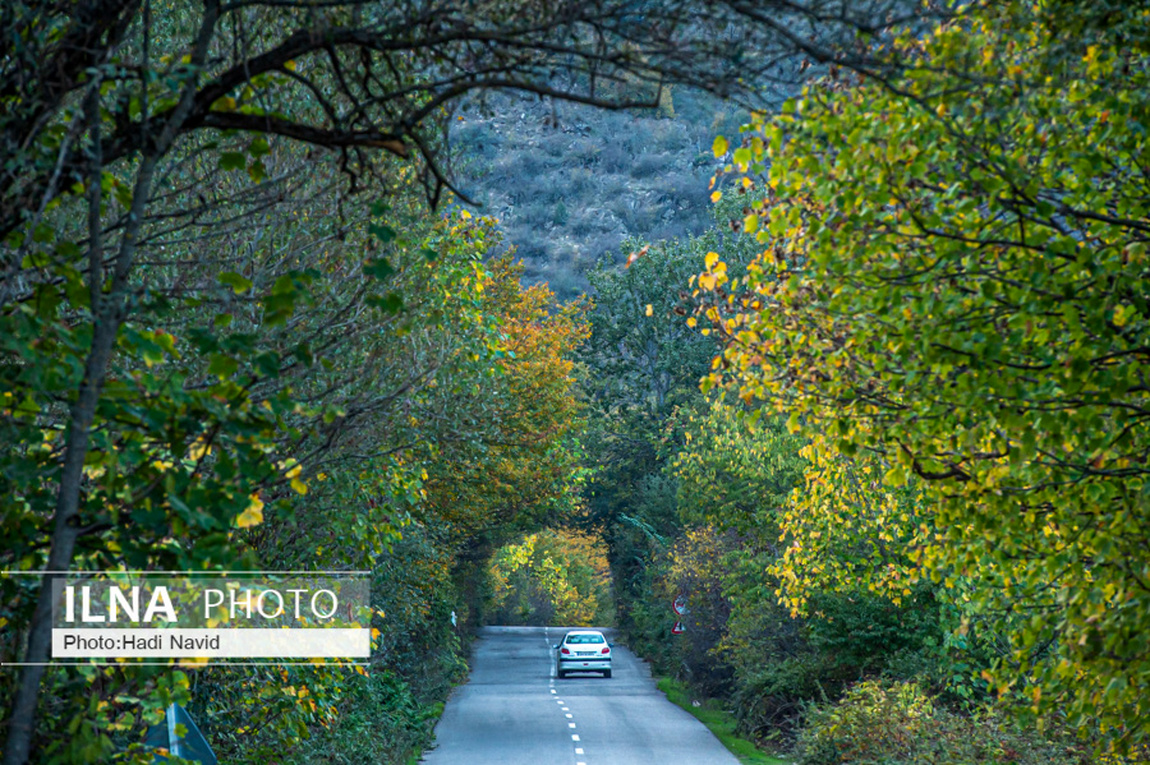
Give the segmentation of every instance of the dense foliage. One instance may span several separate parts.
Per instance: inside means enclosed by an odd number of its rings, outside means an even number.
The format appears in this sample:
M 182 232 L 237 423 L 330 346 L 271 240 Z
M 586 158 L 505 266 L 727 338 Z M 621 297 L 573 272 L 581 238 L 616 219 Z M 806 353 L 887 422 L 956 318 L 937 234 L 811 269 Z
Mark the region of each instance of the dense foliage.
M 610 589 L 610 574 L 605 547 L 601 541 L 587 535 L 569 531 L 549 530 L 524 537 L 522 541 L 501 547 L 492 558 L 488 569 L 491 591 L 490 600 L 485 605 L 485 617 L 493 623 L 565 626 L 610 626 L 613 621 L 613 602 Z
M 0 356 L 4 566 L 25 572 L 99 569 L 340 568 L 382 564 L 401 535 L 432 544 L 427 554 L 461 576 L 464 601 L 500 530 L 536 527 L 568 506 L 579 452 L 567 354 L 581 332 L 574 312 L 550 313 L 546 289 L 520 290 L 507 264 L 483 265 L 494 234 L 486 224 L 438 221 L 416 205 L 411 190 L 421 189 L 433 208 L 451 185 L 445 161 L 449 107 L 467 93 L 500 88 L 608 108 L 659 106 L 666 86 L 682 82 L 729 91 L 762 53 L 794 50 L 759 24 L 717 45 L 714 36 L 741 14 L 737 6 L 669 3 L 657 10 L 663 24 L 646 24 L 631 3 L 350 3 L 91 0 L 64 4 L 33 1 L 4 4 L 0 19 Z M 12 707 L 5 730 L 5 761 L 84 761 L 120 755 L 168 701 L 206 692 L 227 706 L 226 754 L 265 757 L 265 742 L 332 723 L 349 677 L 318 669 L 309 690 L 286 701 L 265 671 L 220 672 L 204 687 L 196 675 L 141 668 L 47 669 L 51 578 L 28 576 L 2 580 L 3 655 L 26 662 L 19 674 L 5 673 L 0 695 Z M 397 623 L 404 634 L 422 629 L 417 623 Z M 753 53 L 736 69 L 732 53 Z
M 816 594 L 865 586 L 897 603 L 928 584 L 962 615 L 956 634 L 1001 643 L 982 674 L 1001 698 L 1054 722 L 1065 718 L 1118 752 L 1147 743 L 1148 597 L 1145 568 L 1147 295 L 1146 236 L 1146 9 L 1137 3 L 1089 9 L 1072 3 L 1000 3 L 923 36 L 906 35 L 893 43 L 918 65 L 884 82 L 829 78 L 774 118 L 757 119 L 731 153 L 730 172 L 754 188 L 740 226 L 767 248 L 741 277 L 713 258 L 698 279 L 707 324 L 724 342 L 710 381 L 787 418 L 793 431 L 810 434 L 809 474 L 781 525 L 789 547 L 776 566 L 782 599 L 797 612 L 810 611 Z
M 187 705 L 226 762 L 399 762 L 426 745 L 446 691 L 465 676 L 468 632 L 478 623 L 615 624 L 657 667 L 734 711 L 743 734 L 812 763 L 1139 761 L 1150 744 L 1150 571 L 1147 567 L 1147 158 L 1149 13 L 1144 3 L 779 0 L 712 2 L 324 3 L 87 1 L 6 3 L 0 21 L 0 535 L 0 585 L 0 657 L 29 665 L 0 676 L 6 763 L 150 761 L 139 735 L 174 701 Z M 371 666 L 46 666 L 50 570 L 229 569 L 370 569 L 375 627 Z M 453 190 L 451 163 L 486 189 L 504 222 L 476 215 Z M 749 105 L 740 139 L 709 136 Z M 699 212 L 709 194 L 718 222 L 701 231 Z M 709 190 L 692 173 L 721 164 Z

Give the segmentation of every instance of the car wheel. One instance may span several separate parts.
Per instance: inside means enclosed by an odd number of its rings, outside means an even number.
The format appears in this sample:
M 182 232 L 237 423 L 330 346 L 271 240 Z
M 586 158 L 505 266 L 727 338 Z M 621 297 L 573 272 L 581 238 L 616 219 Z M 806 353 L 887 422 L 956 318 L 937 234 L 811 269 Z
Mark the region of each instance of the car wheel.
M 603 672 L 603 676 L 606 680 L 612 677 L 612 670 L 606 670 Z

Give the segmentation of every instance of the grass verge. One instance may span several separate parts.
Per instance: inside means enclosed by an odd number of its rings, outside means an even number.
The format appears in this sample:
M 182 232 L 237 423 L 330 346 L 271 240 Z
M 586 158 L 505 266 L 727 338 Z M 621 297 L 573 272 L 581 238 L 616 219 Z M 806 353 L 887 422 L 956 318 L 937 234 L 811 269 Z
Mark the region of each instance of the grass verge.
M 712 700 L 702 701 L 699 707 L 693 706 L 691 693 L 683 683 L 664 677 L 657 680 L 657 686 L 672 702 L 686 710 L 702 722 L 739 761 L 745 765 L 792 765 L 789 761 L 771 756 L 759 749 L 754 742 L 739 736 L 736 732 L 736 721 L 733 715 L 719 706 Z

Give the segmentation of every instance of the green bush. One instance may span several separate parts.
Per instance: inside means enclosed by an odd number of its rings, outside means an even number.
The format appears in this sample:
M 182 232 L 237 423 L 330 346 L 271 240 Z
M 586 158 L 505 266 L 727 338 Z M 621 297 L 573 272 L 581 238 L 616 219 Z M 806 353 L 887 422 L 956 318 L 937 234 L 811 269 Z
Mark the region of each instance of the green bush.
M 297 765 L 320 762 L 330 765 L 351 765 L 370 762 L 401 762 L 430 743 L 435 720 L 442 711 L 442 703 L 427 704 L 420 701 L 409 684 L 391 670 L 373 671 L 369 677 L 358 678 L 339 716 L 333 724 L 314 730 L 311 737 L 288 753 L 285 761 Z
M 893 653 L 905 650 L 917 651 L 929 640 L 940 641 L 943 636 L 939 627 L 938 607 L 930 590 L 925 587 L 899 607 L 886 599 L 867 593 L 821 593 L 812 600 L 812 608 L 817 614 L 810 622 L 810 643 L 815 649 L 835 656 L 839 662 L 856 667 L 862 672 L 884 666 Z
M 838 704 L 809 708 L 799 739 L 800 765 L 981 765 L 985 763 L 999 763 L 1003 765 L 1044 765 L 1090 763 L 1089 746 L 1071 740 L 1060 732 L 1047 738 L 1032 730 L 1023 731 L 990 707 L 980 707 L 973 715 L 959 714 L 938 703 L 915 683 L 861 682 L 852 687 Z
M 741 730 L 761 739 L 781 734 L 790 738 L 803 707 L 810 699 L 836 697 L 845 684 L 842 667 L 826 654 L 805 650 L 792 656 L 765 660 L 755 673 L 740 674 L 732 700 Z

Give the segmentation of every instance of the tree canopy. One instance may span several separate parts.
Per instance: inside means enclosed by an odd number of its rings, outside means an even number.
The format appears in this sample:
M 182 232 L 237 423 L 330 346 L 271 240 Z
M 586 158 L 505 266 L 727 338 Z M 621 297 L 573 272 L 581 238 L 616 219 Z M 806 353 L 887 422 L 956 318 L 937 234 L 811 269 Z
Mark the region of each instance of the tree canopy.
M 874 577 L 890 577 L 881 539 L 911 551 L 900 574 L 939 581 L 966 610 L 971 629 L 986 620 L 1011 641 L 988 678 L 1001 693 L 1022 698 L 1035 713 L 1067 713 L 1081 726 L 1097 724 L 1118 750 L 1146 740 L 1150 594 L 1146 570 L 1148 421 L 1147 164 L 1146 9 L 1139 4 L 1008 3 L 987 7 L 923 36 L 907 34 L 894 44 L 917 64 L 881 81 L 834 75 L 811 87 L 776 118 L 757 118 L 731 152 L 730 172 L 752 188 L 740 226 L 767 247 L 743 275 L 712 259 L 698 281 L 708 325 L 725 343 L 709 385 L 729 380 L 740 395 L 790 418 L 791 428 L 812 434 L 824 489 L 797 492 L 787 562 L 792 596 L 819 582 L 822 567 L 808 553 L 821 534 L 843 541 L 868 523 Z M 907 505 L 876 509 L 900 490 L 914 492 Z M 836 479 L 844 468 L 867 473 L 861 484 Z

